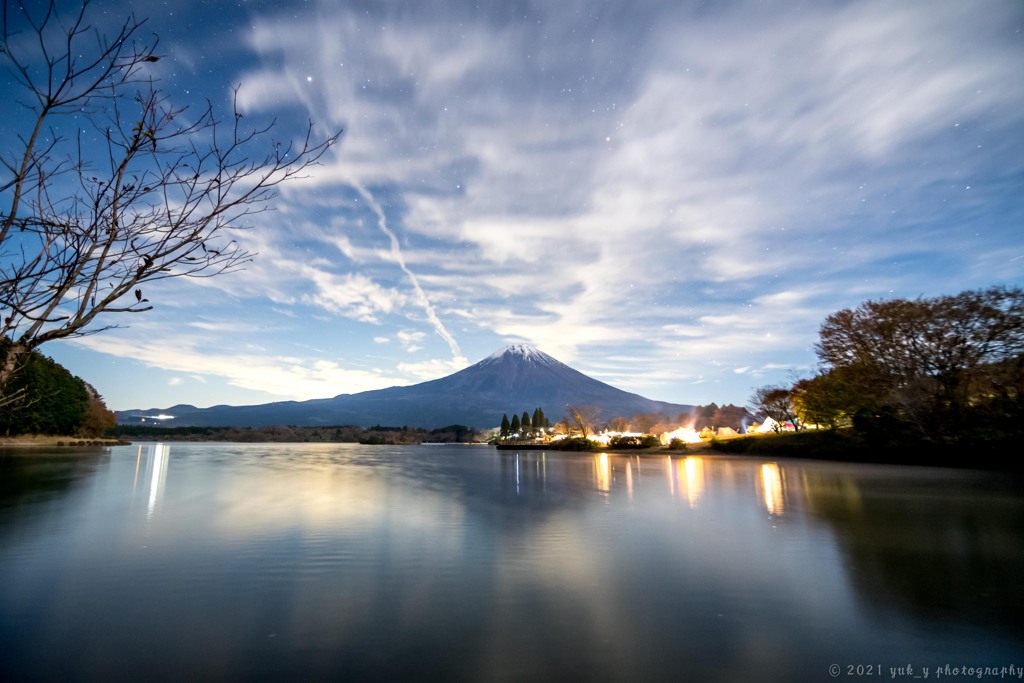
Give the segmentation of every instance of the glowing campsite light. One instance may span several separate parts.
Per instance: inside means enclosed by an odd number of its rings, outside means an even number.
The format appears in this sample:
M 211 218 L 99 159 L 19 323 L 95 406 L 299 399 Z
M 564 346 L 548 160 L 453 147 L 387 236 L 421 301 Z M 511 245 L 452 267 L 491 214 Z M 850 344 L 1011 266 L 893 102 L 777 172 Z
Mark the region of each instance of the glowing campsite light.
M 795 431 L 795 427 L 793 423 L 788 421 L 780 423 L 770 417 L 766 417 L 765 422 L 754 431 L 757 433 L 767 433 L 783 431 Z
M 148 415 L 140 416 L 140 422 L 145 422 L 148 420 L 159 420 L 157 421 L 171 420 L 175 418 L 175 415 L 163 414 L 162 413 L 157 415 Z
M 693 428 L 687 427 L 681 427 L 673 431 L 662 433 L 659 438 L 663 445 L 669 445 L 673 439 L 678 439 L 686 443 L 700 443 L 702 440 L 699 434 Z

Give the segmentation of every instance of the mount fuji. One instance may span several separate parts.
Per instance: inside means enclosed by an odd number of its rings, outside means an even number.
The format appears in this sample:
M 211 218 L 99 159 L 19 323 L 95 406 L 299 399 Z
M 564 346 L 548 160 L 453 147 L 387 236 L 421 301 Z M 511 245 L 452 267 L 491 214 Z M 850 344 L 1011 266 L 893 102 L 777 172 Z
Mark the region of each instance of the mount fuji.
M 162 426 L 376 425 L 375 424 L 432 428 L 456 424 L 485 428 L 497 426 L 503 414 L 511 415 L 540 408 L 553 422 L 563 417 L 569 404 L 599 407 L 601 418 L 626 417 L 647 413 L 664 413 L 672 416 L 691 411 L 694 406 L 657 401 L 624 391 L 590 377 L 527 345 L 515 343 L 460 371 L 445 377 L 409 386 L 396 387 L 299 402 L 290 401 L 248 406 L 215 406 L 204 409 L 185 404 L 163 409 L 119 411 L 117 420 L 123 424 L 137 424 L 143 419 L 161 414 L 175 416 L 161 421 Z

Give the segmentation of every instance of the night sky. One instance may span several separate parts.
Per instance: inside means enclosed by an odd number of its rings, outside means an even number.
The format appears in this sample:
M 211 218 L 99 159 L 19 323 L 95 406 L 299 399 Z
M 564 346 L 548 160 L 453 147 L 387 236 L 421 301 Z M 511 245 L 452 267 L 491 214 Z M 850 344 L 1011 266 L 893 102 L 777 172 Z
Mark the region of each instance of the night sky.
M 133 12 L 147 21 L 141 35 L 158 34 L 160 61 L 146 67 L 173 102 L 227 107 L 234 84 L 247 122 L 276 120 L 275 139 L 294 140 L 311 120 L 319 137 L 344 128 L 344 137 L 307 179 L 290 184 L 238 239 L 259 255 L 241 272 L 207 280 L 172 279 L 145 288 L 154 311 L 105 321 L 121 328 L 39 349 L 94 385 L 114 409 L 311 399 L 423 381 L 455 372 L 509 343 L 527 342 L 601 381 L 653 398 L 680 403 L 747 403 L 754 388 L 812 375 L 818 329 L 827 314 L 872 299 L 942 295 L 993 285 L 1024 285 L 1024 4 L 1018 0 L 799 2 L 498 1 L 494 2 L 173 2 L 96 0 L 89 15 L 102 31 Z M 3 108 L 14 107 L 11 81 L 0 79 Z

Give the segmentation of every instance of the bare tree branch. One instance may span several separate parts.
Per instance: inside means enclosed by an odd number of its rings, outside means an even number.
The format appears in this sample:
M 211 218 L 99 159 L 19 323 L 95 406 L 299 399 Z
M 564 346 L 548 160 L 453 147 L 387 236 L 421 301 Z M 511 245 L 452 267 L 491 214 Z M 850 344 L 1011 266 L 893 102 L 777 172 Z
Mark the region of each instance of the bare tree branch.
M 88 0 L 73 17 L 62 17 L 52 1 L 38 14 L 4 0 L 0 42 L 0 58 L 25 92 L 30 124 L 9 150 L 0 149 L 0 337 L 12 341 L 0 370 L 0 397 L 22 354 L 50 340 L 94 334 L 117 326 L 105 316 L 152 310 L 141 286 L 172 277 L 210 277 L 235 271 L 253 258 L 229 233 L 250 227 L 253 215 L 266 211 L 280 184 L 303 176 L 339 139 L 340 133 L 315 141 L 311 122 L 298 142 L 283 144 L 266 140 L 275 124 L 244 126 L 235 88 L 229 120 L 219 120 L 210 102 L 198 114 L 176 105 L 145 76 L 144 65 L 158 60 L 155 39 L 138 45 L 135 39 L 144 22 L 130 16 L 108 40 L 86 23 Z
M 600 409 L 595 406 L 570 404 L 566 406 L 567 415 L 564 420 L 572 429 L 578 430 L 583 438 L 587 438 L 590 434 L 595 432 L 600 413 Z

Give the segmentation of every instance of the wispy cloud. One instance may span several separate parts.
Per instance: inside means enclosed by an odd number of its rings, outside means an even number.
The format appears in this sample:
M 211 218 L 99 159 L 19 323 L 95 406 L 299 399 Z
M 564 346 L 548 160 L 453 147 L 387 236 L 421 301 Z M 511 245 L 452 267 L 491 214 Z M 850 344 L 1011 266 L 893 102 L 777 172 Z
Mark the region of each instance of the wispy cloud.
M 403 384 L 408 381 L 385 371 L 347 368 L 335 362 L 322 359 L 224 350 L 219 352 L 186 337 L 175 337 L 173 346 L 163 339 L 134 342 L 126 355 L 124 345 L 111 337 L 95 336 L 81 339 L 75 342 L 97 352 L 131 356 L 133 360 L 148 366 L 186 374 L 200 381 L 213 377 L 225 380 L 231 385 L 288 399 L 306 399 L 330 397 L 342 393 L 351 393 Z M 208 405 L 212 402 L 201 395 L 194 400 L 199 405 Z M 181 379 L 177 378 L 171 385 L 181 385 Z M 132 407 L 143 407 L 149 403 L 141 403 Z
M 361 273 L 349 273 L 338 275 L 306 265 L 299 270 L 315 287 L 315 291 L 302 297 L 303 301 L 323 308 L 334 313 L 366 322 L 377 322 L 379 313 L 388 313 L 401 307 L 405 299 L 404 295 L 395 290 L 383 287 Z
M 245 358 L 288 386 L 323 387 L 323 376 L 363 387 L 428 379 L 453 370 L 507 342 L 526 341 L 618 385 L 682 402 L 743 402 L 753 386 L 814 368 L 813 341 L 825 315 L 868 298 L 927 295 L 1024 279 L 1020 179 L 1024 173 L 1024 54 L 1018 47 L 1024 12 L 1018 2 L 962 3 L 825 2 L 799 8 L 740 0 L 696 8 L 685 3 L 635 2 L 498 4 L 479 9 L 459 2 L 290 5 L 279 10 L 251 9 L 236 29 L 229 74 L 245 111 L 345 131 L 342 146 L 306 179 L 284 187 L 275 208 L 239 238 L 259 256 L 243 274 L 198 282 L 206 298 L 171 285 L 165 303 L 203 332 L 250 340 L 247 324 L 280 329 L 261 338 L 267 355 Z M 295 326 L 310 320 L 383 370 L 344 370 L 329 356 L 293 362 Z M 168 351 L 147 340 L 149 363 L 184 373 Z M 248 382 L 249 370 L 222 370 L 235 382 Z M 189 361 L 212 368 L 199 349 Z

